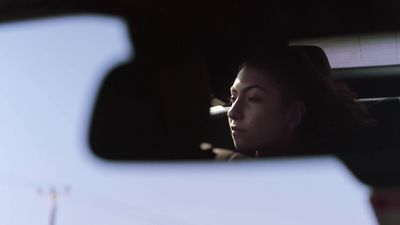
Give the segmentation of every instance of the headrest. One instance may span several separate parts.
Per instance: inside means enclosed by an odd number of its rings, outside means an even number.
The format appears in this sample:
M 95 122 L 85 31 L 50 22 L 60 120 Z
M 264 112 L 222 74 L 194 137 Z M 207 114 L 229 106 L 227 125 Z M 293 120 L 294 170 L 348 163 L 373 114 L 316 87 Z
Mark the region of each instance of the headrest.
M 400 102 L 399 97 L 393 97 L 389 98 L 360 99 L 359 102 L 368 107 L 372 116 L 376 121 L 376 126 L 374 126 L 354 138 L 356 142 L 354 146 L 351 146 L 339 155 L 340 157 L 360 180 L 372 186 L 395 186 L 399 185 L 400 167 L 399 160 L 400 162 L 400 116 Z
M 383 98 L 361 99 L 358 100 L 359 102 L 367 107 L 371 115 L 376 122 L 376 126 L 371 127 L 370 130 L 369 136 L 363 136 L 362 143 L 369 143 L 362 147 L 362 151 L 376 151 L 377 148 L 383 151 L 398 151 L 400 148 L 400 117 L 397 115 L 400 115 L 400 101 L 398 97 L 391 97 L 389 98 Z
M 308 46 L 304 45 L 304 46 L 300 45 L 298 46 L 294 45 L 289 47 L 306 55 L 320 73 L 326 75 L 331 76 L 331 67 L 327 56 L 323 49 L 317 46 Z

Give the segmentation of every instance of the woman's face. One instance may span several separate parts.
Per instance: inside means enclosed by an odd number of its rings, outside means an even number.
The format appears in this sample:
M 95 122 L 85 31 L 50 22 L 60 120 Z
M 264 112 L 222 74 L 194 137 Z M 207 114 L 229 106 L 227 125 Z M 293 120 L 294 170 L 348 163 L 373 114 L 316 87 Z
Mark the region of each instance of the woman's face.
M 243 68 L 239 73 L 234 83 L 231 88 L 231 101 L 232 105 L 228 112 L 228 116 L 231 133 L 235 146 L 238 151 L 248 155 L 254 156 L 257 150 L 264 149 L 269 149 L 276 150 L 283 147 L 288 143 L 291 130 L 289 124 L 288 111 L 289 107 L 284 104 L 279 86 L 267 72 L 260 72 L 255 69 L 247 68 Z

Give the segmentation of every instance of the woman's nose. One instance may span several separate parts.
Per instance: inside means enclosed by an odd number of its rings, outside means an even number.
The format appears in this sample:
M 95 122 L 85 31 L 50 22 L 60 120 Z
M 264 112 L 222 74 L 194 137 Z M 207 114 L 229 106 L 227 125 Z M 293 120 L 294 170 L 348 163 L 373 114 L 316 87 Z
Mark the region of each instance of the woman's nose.
M 233 120 L 240 120 L 243 116 L 242 111 L 240 105 L 240 101 L 239 103 L 238 98 L 231 106 L 227 113 L 228 117 L 229 118 Z

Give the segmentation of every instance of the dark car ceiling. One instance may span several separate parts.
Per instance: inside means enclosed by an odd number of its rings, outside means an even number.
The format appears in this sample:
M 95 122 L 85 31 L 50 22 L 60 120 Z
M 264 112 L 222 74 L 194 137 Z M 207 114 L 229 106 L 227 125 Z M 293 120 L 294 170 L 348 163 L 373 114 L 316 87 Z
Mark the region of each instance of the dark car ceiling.
M 324 1 L 293 1 L 289 0 L 261 1 L 237 1 L 231 0 L 209 1 L 185 1 L 127 0 L 0 0 L 0 22 L 73 13 L 79 13 L 84 12 L 121 15 L 126 18 L 130 26 L 131 34 L 134 43 L 136 56 L 149 58 L 158 55 L 160 59 L 165 58 L 195 56 L 205 58 L 211 77 L 211 87 L 215 96 L 224 99 L 228 96 L 228 86 L 235 75 L 237 66 L 241 61 L 241 56 L 246 49 L 259 45 L 267 44 L 271 45 L 286 44 L 288 40 L 301 38 L 360 33 L 367 33 L 400 30 L 400 2 L 339 0 L 330 2 Z
M 314 36 L 318 36 L 396 30 L 400 27 L 400 1 L 356 1 L 352 0 L 344 1 L 293 1 L 289 0 L 263 1 L 237 1 L 231 0 L 213 1 L 175 1 L 136 0 L 19 0 L 0 0 L 0 19 L 4 21 L 40 16 L 53 15 L 60 13 L 74 12 L 79 11 L 107 13 L 156 17 L 160 13 L 179 18 L 185 16 L 181 21 L 192 20 L 201 17 L 205 18 L 204 22 L 214 21 L 222 25 L 237 23 L 248 26 L 255 26 L 262 29 L 272 25 L 280 28 L 283 33 L 291 38 Z
M 200 46 L 195 50 L 202 50 L 205 46 L 212 50 L 220 48 L 224 51 L 228 48 L 244 46 L 262 41 L 280 40 L 359 33 L 365 33 L 400 30 L 400 2 L 368 1 L 357 2 L 353 0 L 328 2 L 324 1 L 293 1 L 289 0 L 259 1 L 236 1 L 232 0 L 210 1 L 183 1 L 127 0 L 0 0 L 0 22 L 65 14 L 86 12 L 121 15 L 139 26 L 153 27 L 146 30 L 139 28 L 142 34 L 152 36 L 162 36 L 156 39 L 150 37 L 150 41 L 158 41 L 165 35 L 167 39 L 182 39 L 184 44 L 196 45 Z M 161 30 L 168 28 L 167 33 Z

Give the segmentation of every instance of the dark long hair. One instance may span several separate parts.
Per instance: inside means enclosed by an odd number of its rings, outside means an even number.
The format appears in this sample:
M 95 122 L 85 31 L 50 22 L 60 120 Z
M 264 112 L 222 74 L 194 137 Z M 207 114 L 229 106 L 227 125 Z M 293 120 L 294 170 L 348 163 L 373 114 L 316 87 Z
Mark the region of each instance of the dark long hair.
M 319 72 L 307 56 L 298 50 L 287 47 L 278 49 L 268 49 L 252 52 L 247 59 L 239 68 L 252 68 L 265 73 L 272 77 L 280 87 L 284 101 L 288 104 L 297 101 L 302 101 L 306 107 L 306 112 L 303 119 L 297 128 L 296 132 L 300 142 L 300 147 L 306 152 L 325 152 L 350 141 L 353 135 L 357 132 L 374 124 L 366 108 L 355 101 L 357 97 L 355 93 L 342 83 L 335 82 L 330 75 Z

